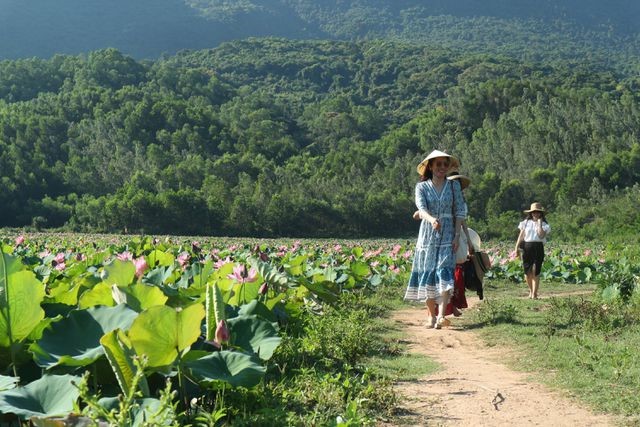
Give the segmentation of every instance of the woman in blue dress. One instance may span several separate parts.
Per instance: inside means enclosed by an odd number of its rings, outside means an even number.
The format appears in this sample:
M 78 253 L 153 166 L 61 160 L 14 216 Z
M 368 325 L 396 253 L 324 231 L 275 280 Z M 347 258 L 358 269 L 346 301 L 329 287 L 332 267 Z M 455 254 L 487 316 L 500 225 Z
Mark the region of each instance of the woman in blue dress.
M 454 286 L 455 254 L 458 244 L 461 221 L 466 218 L 466 210 L 459 182 L 445 178 L 451 168 L 459 166 L 458 159 L 444 152 L 435 149 L 416 167 L 422 179 L 415 187 L 415 200 L 421 221 L 419 234 L 414 255 L 412 270 L 404 300 L 425 301 L 429 314 L 427 326 L 439 329 L 444 319 L 442 315 L 436 318 L 434 305 L 439 304 L 439 313 L 443 314 Z

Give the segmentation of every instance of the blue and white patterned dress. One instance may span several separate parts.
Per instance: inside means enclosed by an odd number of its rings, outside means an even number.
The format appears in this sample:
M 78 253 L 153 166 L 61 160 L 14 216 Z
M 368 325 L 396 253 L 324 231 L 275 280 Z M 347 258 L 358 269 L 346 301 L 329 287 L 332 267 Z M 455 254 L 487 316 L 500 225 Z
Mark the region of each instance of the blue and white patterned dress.
M 427 220 L 422 220 L 414 256 L 411 275 L 404 299 L 409 300 L 424 301 L 428 299 L 435 299 L 438 304 L 441 300 L 441 293 L 448 290 L 452 290 L 454 286 L 454 272 L 456 259 L 452 246 L 454 235 L 454 216 L 462 219 L 466 218 L 466 207 L 459 182 L 450 180 L 446 180 L 439 194 L 430 179 L 417 184 L 415 188 L 415 197 L 416 205 L 419 210 L 425 210 L 432 216 L 439 219 L 441 226 L 437 232 Z

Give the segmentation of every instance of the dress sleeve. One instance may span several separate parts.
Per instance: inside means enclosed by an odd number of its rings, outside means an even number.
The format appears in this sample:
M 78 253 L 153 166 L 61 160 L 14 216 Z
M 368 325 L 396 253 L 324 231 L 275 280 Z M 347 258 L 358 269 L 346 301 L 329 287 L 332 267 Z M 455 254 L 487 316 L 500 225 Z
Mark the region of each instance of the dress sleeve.
M 527 221 L 521 221 L 518 225 L 518 229 L 520 230 L 524 230 L 525 226 L 525 222 Z
M 418 210 L 428 211 L 428 207 L 425 193 L 423 190 L 421 183 L 417 183 L 415 187 L 415 203 Z
M 455 181 L 450 181 L 452 184 L 453 195 L 455 207 L 455 214 L 456 218 L 466 219 L 467 212 L 466 211 L 466 204 L 463 197 L 461 188 L 459 182 Z

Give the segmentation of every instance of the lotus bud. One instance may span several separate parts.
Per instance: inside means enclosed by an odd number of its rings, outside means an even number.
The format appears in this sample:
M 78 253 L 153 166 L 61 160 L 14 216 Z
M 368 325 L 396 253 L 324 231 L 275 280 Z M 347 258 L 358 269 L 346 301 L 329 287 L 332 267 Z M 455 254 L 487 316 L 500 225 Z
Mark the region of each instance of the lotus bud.
M 230 337 L 230 333 L 225 321 L 224 320 L 220 320 L 217 325 L 216 331 L 215 334 L 215 341 L 220 344 L 228 342 Z
M 259 289 L 259 294 L 262 295 L 266 295 L 266 294 L 268 290 L 268 285 L 266 282 L 262 284 Z

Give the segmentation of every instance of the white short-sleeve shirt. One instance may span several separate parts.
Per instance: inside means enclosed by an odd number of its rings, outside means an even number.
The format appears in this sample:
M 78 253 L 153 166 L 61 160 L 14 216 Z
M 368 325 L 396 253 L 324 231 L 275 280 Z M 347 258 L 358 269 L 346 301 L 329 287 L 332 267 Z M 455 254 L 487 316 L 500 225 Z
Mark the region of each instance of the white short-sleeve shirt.
M 550 232 L 551 228 L 549 224 L 543 221 L 542 224 L 542 228 L 545 233 L 545 237 L 541 238 L 538 236 L 537 229 L 535 221 L 528 219 L 520 222 L 518 227 L 520 230 L 524 230 L 524 242 L 541 242 L 546 243 L 546 238 Z

